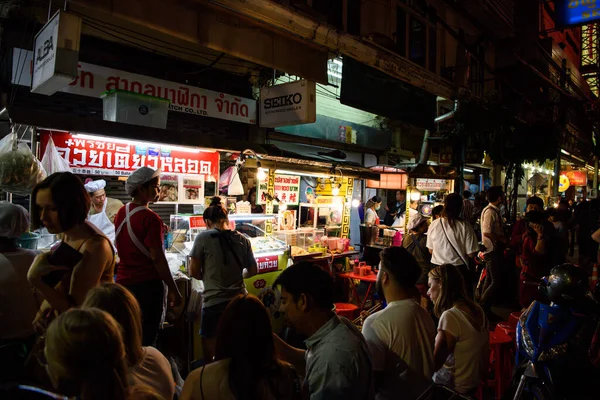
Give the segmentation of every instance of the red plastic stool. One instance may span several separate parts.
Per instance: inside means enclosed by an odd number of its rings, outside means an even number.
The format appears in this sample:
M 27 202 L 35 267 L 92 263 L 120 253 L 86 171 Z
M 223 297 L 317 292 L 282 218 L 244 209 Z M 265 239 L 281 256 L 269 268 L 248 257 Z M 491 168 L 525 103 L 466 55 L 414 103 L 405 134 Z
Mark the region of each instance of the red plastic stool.
M 358 310 L 358 306 L 354 304 L 350 303 L 335 303 L 334 306 L 335 311 L 337 315 L 350 319 L 354 319 L 354 316 L 357 310 Z
M 490 332 L 489 336 L 490 354 L 490 360 L 493 366 L 494 378 L 493 380 L 488 380 L 488 386 L 494 387 L 496 399 L 501 399 L 504 392 L 509 385 L 511 380 L 512 370 L 513 350 L 513 339 L 508 335 L 500 330 L 498 331 Z
M 515 330 L 519 320 L 522 313 L 522 312 L 518 311 L 520 312 L 515 312 L 511 313 L 508 320 L 508 324 L 514 328 Z
M 516 326 L 512 326 L 509 322 L 501 322 L 497 324 L 495 329 L 494 332 L 500 332 L 505 334 L 509 336 L 514 342 L 516 335 Z

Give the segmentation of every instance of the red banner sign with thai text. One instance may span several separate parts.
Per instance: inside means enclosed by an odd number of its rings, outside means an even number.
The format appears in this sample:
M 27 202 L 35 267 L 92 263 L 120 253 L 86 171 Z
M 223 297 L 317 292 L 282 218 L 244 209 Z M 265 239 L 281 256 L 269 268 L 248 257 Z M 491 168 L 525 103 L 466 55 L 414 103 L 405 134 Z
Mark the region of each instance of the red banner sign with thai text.
M 277 271 L 278 269 L 278 263 L 279 257 L 276 255 L 272 256 L 258 257 L 256 259 L 258 267 L 258 273 L 260 274 L 268 272 Z
M 69 164 L 74 173 L 79 174 L 115 176 L 128 176 L 137 169 L 144 166 L 156 169 L 160 168 L 163 173 L 204 175 L 205 181 L 216 182 L 219 178 L 219 153 L 215 151 L 206 151 L 197 149 L 147 143 L 126 140 L 101 137 L 93 137 L 85 135 L 75 135 L 65 132 L 52 131 L 52 138 L 59 153 Z M 40 131 L 41 152 L 40 160 L 45 150 L 50 136 L 50 131 Z

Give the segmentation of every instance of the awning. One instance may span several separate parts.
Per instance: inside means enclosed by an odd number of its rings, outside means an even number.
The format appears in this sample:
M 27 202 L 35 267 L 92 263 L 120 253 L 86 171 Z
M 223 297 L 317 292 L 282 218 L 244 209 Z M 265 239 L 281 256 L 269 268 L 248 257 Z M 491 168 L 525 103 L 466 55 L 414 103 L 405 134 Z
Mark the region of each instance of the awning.
M 322 157 L 312 157 L 283 150 L 273 145 L 263 145 L 241 140 L 225 139 L 219 136 L 203 135 L 191 135 L 183 132 L 146 127 L 87 118 L 74 115 L 68 115 L 13 106 L 7 109 L 2 118 L 8 118 L 13 124 L 29 125 L 45 129 L 80 133 L 103 136 L 114 136 L 122 139 L 139 140 L 143 139 L 150 142 L 202 148 L 233 152 L 239 152 L 250 150 L 260 156 L 263 167 L 268 168 L 290 169 L 311 174 L 324 174 L 336 168 L 345 176 L 363 179 L 379 179 L 379 175 L 355 163 L 330 161 Z

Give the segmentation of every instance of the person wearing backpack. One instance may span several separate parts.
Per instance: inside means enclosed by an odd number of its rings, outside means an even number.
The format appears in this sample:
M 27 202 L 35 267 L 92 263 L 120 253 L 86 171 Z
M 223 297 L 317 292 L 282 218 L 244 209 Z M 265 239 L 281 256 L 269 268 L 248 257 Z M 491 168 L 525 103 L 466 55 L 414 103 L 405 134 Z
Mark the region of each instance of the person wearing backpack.
M 218 324 L 227 306 L 231 300 L 240 294 L 247 294 L 243 279 L 251 277 L 257 274 L 257 265 L 249 239 L 238 232 L 231 230 L 227 211 L 223 205 L 220 197 L 214 197 L 203 215 L 208 230 L 199 233 L 196 238 L 190 256 L 190 271 L 193 278 L 203 281 L 204 285 L 200 332 L 205 363 L 211 363 L 214 357 L 216 334 Z

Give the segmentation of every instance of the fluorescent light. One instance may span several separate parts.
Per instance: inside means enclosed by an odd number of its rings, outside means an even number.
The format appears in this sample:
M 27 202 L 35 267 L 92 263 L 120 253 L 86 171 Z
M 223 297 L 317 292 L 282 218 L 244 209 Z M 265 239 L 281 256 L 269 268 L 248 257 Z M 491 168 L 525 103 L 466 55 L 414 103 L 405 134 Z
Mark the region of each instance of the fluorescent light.
M 312 177 L 316 177 L 331 178 L 331 175 L 327 174 L 319 173 L 311 173 L 295 171 L 277 169 L 275 172 L 277 174 L 290 175 L 294 175 Z
M 340 60 L 336 58 L 335 57 L 332 61 L 332 62 L 341 66 L 342 64 L 343 66 L 343 62 Z
M 342 79 L 342 75 L 336 72 L 328 71 L 328 75 L 329 75 L 336 78 Z
M 149 142 L 143 142 L 139 141 L 122 139 L 113 137 L 100 136 L 83 134 L 74 134 L 73 137 L 89 140 L 103 140 L 115 143 L 143 146 L 156 146 L 163 147 L 183 152 L 192 153 L 196 154 L 202 152 L 214 152 L 209 150 L 203 150 L 191 147 L 173 146 L 166 144 L 157 143 Z
M 264 221 L 276 218 L 276 216 L 271 214 L 229 214 L 227 218 L 231 221 L 241 221 L 245 220 L 252 221 L 250 220 L 257 221 Z
M 474 172 L 473 170 L 468 168 L 464 168 L 463 171 L 466 172 L 472 173 Z
M 276 251 L 272 251 L 260 252 L 258 251 L 254 252 L 255 258 L 258 257 L 265 257 L 282 255 L 285 251 L 286 250 L 274 250 Z
M 567 155 L 569 155 L 570 157 L 571 154 L 563 149 L 561 149 L 561 153 Z
M 263 181 L 267 178 L 267 174 L 264 168 L 258 168 L 257 175 L 257 180 L 259 181 Z

